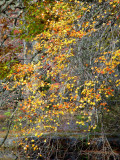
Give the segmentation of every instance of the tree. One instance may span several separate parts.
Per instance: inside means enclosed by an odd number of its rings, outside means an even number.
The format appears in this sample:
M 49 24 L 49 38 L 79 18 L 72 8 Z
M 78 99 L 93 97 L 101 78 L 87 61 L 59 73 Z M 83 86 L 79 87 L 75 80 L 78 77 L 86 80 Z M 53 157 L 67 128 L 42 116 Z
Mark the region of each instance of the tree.
M 16 39 L 16 43 L 15 40 L 13 43 L 13 39 L 17 38 L 20 33 L 19 27 L 18 26 L 20 17 L 23 11 L 22 2 L 16 0 L 16 1 L 11 0 L 9 1 L 4 1 L 4 0 L 0 2 L 0 8 L 1 6 L 0 13 L 1 13 L 0 20 L 1 23 L 0 28 L 1 32 L 0 45 L 0 79 L 5 79 L 9 73 L 9 72 L 12 73 L 11 66 L 15 64 L 17 62 L 18 64 L 18 56 L 20 59 L 20 56 L 16 54 L 19 53 L 19 54 L 24 51 L 23 50 L 22 42 L 20 39 Z M 16 30 L 15 28 L 16 26 Z
M 24 135 L 27 134 L 34 133 L 38 138 L 42 135 L 44 131 L 57 131 L 64 120 L 65 125 L 70 124 L 70 117 L 76 120 L 76 123 L 81 131 L 88 132 L 95 129 L 97 126 L 98 121 L 101 115 L 103 116 L 103 112 L 110 112 L 113 106 L 108 107 L 110 100 L 115 98 L 119 99 L 120 81 L 119 77 L 120 53 L 118 38 L 119 26 L 119 3 L 116 1 L 93 2 L 89 2 L 69 1 L 69 3 L 60 1 L 54 1 L 51 3 L 48 1 L 39 2 L 31 5 L 25 15 L 25 21 L 22 25 L 23 34 L 21 38 L 31 39 L 37 42 L 33 48 L 34 52 L 30 51 L 31 55 L 30 63 L 26 64 L 17 64 L 12 67 L 13 72 L 6 77 L 13 80 L 12 83 L 4 84 L 8 90 L 20 89 L 24 98 L 22 101 L 18 101 L 18 106 L 14 120 L 14 130 L 21 130 Z M 35 26 L 38 22 L 38 27 Z M 24 2 L 26 5 L 27 1 Z M 33 146 L 34 150 L 35 146 Z

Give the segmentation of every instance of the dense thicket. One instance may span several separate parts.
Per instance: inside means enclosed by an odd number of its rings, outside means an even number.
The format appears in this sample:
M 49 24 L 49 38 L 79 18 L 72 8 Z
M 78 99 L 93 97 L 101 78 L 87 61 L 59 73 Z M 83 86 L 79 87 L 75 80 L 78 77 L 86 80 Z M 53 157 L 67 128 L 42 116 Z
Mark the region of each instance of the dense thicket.
M 11 104 L 10 105 L 14 108 L 10 118 L 12 121 L 12 130 L 19 131 L 25 135 L 30 134 L 40 137 L 45 132 L 69 131 L 71 132 L 78 131 L 87 133 L 96 129 L 96 131 L 108 132 L 111 128 L 116 132 L 115 123 L 119 124 L 119 116 L 120 104 L 119 100 L 120 96 L 120 44 L 119 40 L 120 22 L 119 1 L 116 0 L 112 1 L 60 1 L 23 1 L 21 1 L 23 8 L 16 7 L 23 11 L 22 12 L 18 21 L 18 26 L 15 25 L 11 32 L 11 37 L 14 33 L 15 37 L 24 40 L 24 53 L 22 54 L 24 58 L 24 63 L 20 63 L 20 60 L 9 66 L 10 73 L 7 71 L 8 63 L 5 62 L 4 66 L 2 66 L 5 76 L 3 74 L 4 80 L 2 94 L 8 95 L 2 99 L 5 101 L 1 101 L 2 106 Z M 14 8 L 15 8 L 18 3 L 14 3 Z M 34 150 L 38 148 L 33 145 Z M 6 14 L 6 10 L 2 13 Z M 10 11 L 14 10 L 11 7 Z M 11 57 L 8 61 L 11 62 Z M 111 114 L 113 118 L 111 120 Z

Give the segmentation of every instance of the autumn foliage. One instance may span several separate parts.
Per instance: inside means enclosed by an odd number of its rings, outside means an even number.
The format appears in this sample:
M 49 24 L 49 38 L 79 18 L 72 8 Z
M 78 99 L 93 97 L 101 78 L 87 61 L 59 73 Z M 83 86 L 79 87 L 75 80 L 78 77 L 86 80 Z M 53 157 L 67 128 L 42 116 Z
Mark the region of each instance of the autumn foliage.
M 45 1 L 32 4 L 26 13 L 26 23 L 21 21 L 22 26 L 20 26 L 20 30 L 14 30 L 14 34 L 24 33 L 21 38 L 31 39 L 36 42 L 34 46 L 35 53 L 31 51 L 29 54 L 36 55 L 38 60 L 31 60 L 31 62 L 27 64 L 23 64 L 19 63 L 12 66 L 12 72 L 7 77 L 9 83 L 3 84 L 4 88 L 11 91 L 17 89 L 22 92 L 23 99 L 18 101 L 18 106 L 14 118 L 14 123 L 13 130 L 20 130 L 24 134 L 34 134 L 39 137 L 45 132 L 57 132 L 62 122 L 66 119 L 68 126 L 70 123 L 70 117 L 75 120 L 78 127 L 82 132 L 89 132 L 97 127 L 100 112 L 110 112 L 109 99 L 119 98 L 120 84 L 120 48 L 118 39 L 120 31 L 120 22 L 118 8 L 119 10 L 119 1 L 116 0 L 112 1 L 106 1 L 102 3 L 102 1 L 95 2 L 83 2 L 74 0 L 68 2 L 60 1 L 53 1 L 51 4 L 49 1 Z M 76 118 L 79 114 L 82 118 Z

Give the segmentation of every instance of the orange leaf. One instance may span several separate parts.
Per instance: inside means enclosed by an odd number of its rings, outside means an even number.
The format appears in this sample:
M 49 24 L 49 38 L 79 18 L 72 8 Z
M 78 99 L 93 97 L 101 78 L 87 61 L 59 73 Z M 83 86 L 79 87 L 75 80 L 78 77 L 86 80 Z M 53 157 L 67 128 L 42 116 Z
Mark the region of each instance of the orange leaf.
M 100 72 L 101 74 L 105 74 L 105 72 L 103 71 Z

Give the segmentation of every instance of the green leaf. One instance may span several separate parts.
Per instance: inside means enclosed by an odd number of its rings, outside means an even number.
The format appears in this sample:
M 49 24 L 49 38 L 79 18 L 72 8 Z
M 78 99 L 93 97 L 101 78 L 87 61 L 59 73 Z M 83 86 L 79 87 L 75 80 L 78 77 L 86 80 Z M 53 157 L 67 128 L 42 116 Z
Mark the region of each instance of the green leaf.
M 12 115 L 11 114 L 9 110 L 8 112 L 4 113 L 4 115 L 8 116 Z

